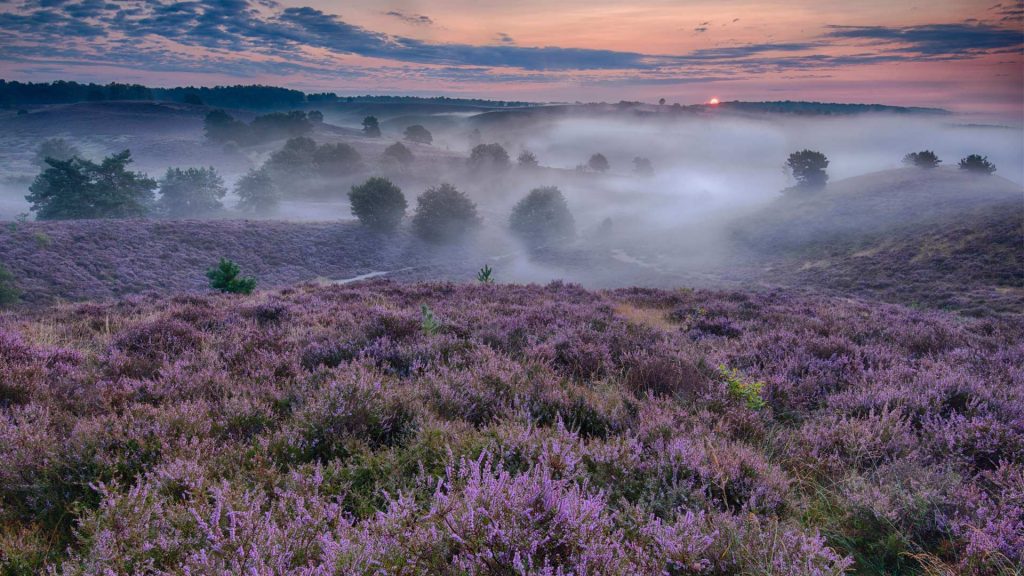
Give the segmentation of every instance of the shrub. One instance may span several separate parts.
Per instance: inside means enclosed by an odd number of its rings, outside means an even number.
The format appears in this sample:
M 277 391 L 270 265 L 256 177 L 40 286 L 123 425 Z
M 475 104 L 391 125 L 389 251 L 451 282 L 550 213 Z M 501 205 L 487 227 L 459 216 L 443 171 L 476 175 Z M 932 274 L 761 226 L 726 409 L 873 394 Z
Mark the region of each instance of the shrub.
M 379 230 L 392 230 L 398 226 L 405 214 L 407 203 L 402 190 L 386 178 L 378 177 L 372 177 L 362 184 L 352 187 L 349 196 L 352 214 L 356 216 L 363 225 Z
M 611 167 L 606 157 L 600 153 L 595 153 L 589 158 L 587 165 L 591 170 L 602 173 L 607 171 Z
M 18 302 L 21 294 L 16 285 L 14 276 L 4 265 L 0 264 L 0 307 L 12 305 Z
M 412 223 L 415 233 L 425 240 L 436 242 L 444 242 L 457 240 L 473 229 L 479 226 L 480 222 L 475 204 L 453 186 L 446 183 L 429 189 L 420 196 Z
M 996 171 L 996 166 L 987 160 L 987 156 L 983 156 L 976 154 L 972 154 L 959 161 L 959 168 L 968 172 L 990 175 Z
M 726 382 L 729 395 L 734 398 L 741 401 L 751 410 L 759 410 L 765 407 L 766 403 L 762 397 L 762 393 L 764 386 L 763 382 L 746 380 L 736 369 L 729 369 L 724 366 L 719 366 L 719 373 Z
M 797 183 L 799 188 L 812 189 L 824 187 L 828 180 L 828 175 L 825 171 L 829 164 L 827 157 L 822 153 L 805 149 L 791 154 L 786 163 Z
M 323 144 L 312 152 L 312 160 L 314 168 L 319 175 L 327 177 L 345 176 L 358 170 L 362 160 L 361 156 L 355 148 L 345 143 Z
M 485 265 L 484 267 L 479 270 L 477 274 L 477 278 L 478 282 L 482 283 L 487 284 L 493 283 L 493 279 L 492 275 L 493 271 L 489 265 Z
M 381 136 L 381 132 L 377 118 L 373 116 L 368 116 L 363 119 L 362 125 L 363 127 L 363 132 L 367 137 L 376 138 Z
M 236 182 L 235 192 L 239 197 L 238 209 L 245 211 L 263 214 L 273 211 L 278 206 L 280 199 L 278 190 L 265 167 L 257 169 L 251 169 Z
M 918 152 L 908 153 L 902 160 L 903 164 L 908 165 L 915 166 L 920 168 L 929 169 L 937 167 L 942 162 L 933 151 L 927 150 Z
M 251 277 L 240 277 L 240 267 L 232 261 L 224 258 L 221 258 L 217 266 L 207 270 L 206 274 L 211 288 L 226 293 L 250 294 L 254 289 L 257 281 Z
M 423 334 L 428 336 L 437 334 L 440 329 L 440 324 L 436 319 L 432 310 L 425 304 L 421 304 L 421 330 Z
M 397 142 L 387 147 L 384 152 L 382 158 L 385 163 L 393 163 L 404 166 L 411 164 L 414 160 L 414 156 L 410 150 L 405 145 L 400 142 Z
M 535 155 L 531 152 L 527 150 L 523 150 L 519 155 L 517 159 L 518 166 L 521 168 L 525 168 L 529 169 L 538 167 L 539 163 Z
M 471 170 L 479 172 L 496 171 L 506 170 L 510 165 L 510 161 L 508 153 L 500 144 L 493 143 L 491 144 L 480 144 L 474 147 L 468 160 L 468 165 Z
M 127 167 L 132 161 L 130 151 L 125 150 L 120 153 L 108 156 L 99 164 L 76 157 L 69 160 L 46 159 L 47 168 L 38 175 L 30 187 L 30 193 L 26 198 L 38 220 L 51 220 L 98 218 L 124 218 L 144 216 L 149 210 L 157 183 L 144 174 L 128 171 Z
M 41 143 L 36 152 L 34 159 L 34 164 L 39 167 L 45 169 L 47 165 L 46 160 L 50 158 L 63 161 L 82 156 L 81 151 L 71 143 L 64 139 L 60 138 L 53 138 L 45 140 Z
M 564 197 L 558 187 L 549 186 L 534 189 L 514 206 L 509 220 L 510 228 L 514 233 L 527 243 L 538 246 L 553 242 L 562 241 L 572 238 L 575 234 L 575 224 Z
M 651 161 L 647 158 L 638 156 L 633 159 L 634 168 L 633 169 L 634 173 L 641 176 L 651 176 L 654 172 Z
M 423 126 L 418 124 L 407 127 L 404 132 L 404 138 L 409 141 L 424 144 L 431 144 L 433 139 L 431 133 Z
M 159 206 L 165 215 L 172 218 L 187 218 L 201 216 L 224 207 L 221 202 L 227 191 L 222 179 L 212 166 L 208 168 L 169 168 L 160 183 L 160 195 Z

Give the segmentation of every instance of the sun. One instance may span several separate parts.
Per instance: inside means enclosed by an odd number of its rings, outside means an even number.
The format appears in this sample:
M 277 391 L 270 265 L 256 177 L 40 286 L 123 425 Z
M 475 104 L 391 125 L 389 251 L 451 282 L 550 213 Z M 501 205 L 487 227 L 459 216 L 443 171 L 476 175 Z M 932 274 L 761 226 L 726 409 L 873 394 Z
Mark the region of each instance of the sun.
M 716 97 L 712 97 L 708 102 L 709 105 L 713 106 L 717 106 L 720 102 L 718 98 Z

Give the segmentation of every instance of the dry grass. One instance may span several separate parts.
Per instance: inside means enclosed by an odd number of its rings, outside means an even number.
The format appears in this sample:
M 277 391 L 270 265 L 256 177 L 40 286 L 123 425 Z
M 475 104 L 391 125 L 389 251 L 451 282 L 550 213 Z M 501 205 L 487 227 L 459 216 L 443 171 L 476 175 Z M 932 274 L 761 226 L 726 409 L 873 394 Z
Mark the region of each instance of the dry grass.
M 668 316 L 669 310 L 661 308 L 654 308 L 640 307 L 627 303 L 617 303 L 614 308 L 615 314 L 634 324 L 646 326 L 660 330 L 667 331 L 672 331 L 677 328 L 677 324 L 670 320 Z

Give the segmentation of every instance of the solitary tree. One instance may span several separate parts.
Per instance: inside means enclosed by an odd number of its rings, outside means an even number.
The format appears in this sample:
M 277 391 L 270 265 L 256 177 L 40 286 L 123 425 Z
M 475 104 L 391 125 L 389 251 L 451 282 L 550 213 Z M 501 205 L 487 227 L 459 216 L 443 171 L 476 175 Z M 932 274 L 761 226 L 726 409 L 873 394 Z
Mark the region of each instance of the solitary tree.
M 206 168 L 169 168 L 160 183 L 160 195 L 159 206 L 165 215 L 172 218 L 188 218 L 201 216 L 224 207 L 221 202 L 227 191 L 224 182 L 213 166 Z
M 527 150 L 523 150 L 518 156 L 517 161 L 519 167 L 522 168 L 530 169 L 538 167 L 539 163 L 535 155 L 531 152 Z
M 362 123 L 364 135 L 374 138 L 382 136 L 377 117 L 372 116 L 366 116 Z
M 959 168 L 969 172 L 981 174 L 990 175 L 996 171 L 996 166 L 987 160 L 987 156 L 983 156 L 976 154 L 972 154 L 959 161 Z
M 905 155 L 902 161 L 905 165 L 915 166 L 920 168 L 929 169 L 937 167 L 942 162 L 933 151 L 927 150 L 918 152 L 910 153 Z
M 355 148 L 345 143 L 323 144 L 312 152 L 312 160 L 316 171 L 319 175 L 327 177 L 334 177 L 348 175 L 358 170 L 362 161 L 361 156 Z
M 478 172 L 506 170 L 510 165 L 510 159 L 508 154 L 504 147 L 496 143 L 490 144 L 479 144 L 472 149 L 468 164 L 471 169 Z
M 240 198 L 238 205 L 239 210 L 261 214 L 267 214 L 276 209 L 280 201 L 278 190 L 266 169 L 262 167 L 258 169 L 252 169 L 239 179 L 235 186 L 235 192 Z
M 534 189 L 514 206 L 509 221 L 510 229 L 525 242 L 534 246 L 538 246 L 571 238 L 575 233 L 574 219 L 569 211 L 565 198 L 557 187 L 549 186 Z
M 230 293 L 250 294 L 254 289 L 257 281 L 251 277 L 240 277 L 240 267 L 232 261 L 224 258 L 221 258 L 217 266 L 207 270 L 206 275 L 209 280 L 210 287 L 221 292 Z
M 382 158 L 385 163 L 393 163 L 404 166 L 411 164 L 414 160 L 414 155 L 405 145 L 400 142 L 397 142 L 387 147 L 384 152 Z
M 433 139 L 431 133 L 423 126 L 418 124 L 407 127 L 404 132 L 404 138 L 409 141 L 425 144 L 431 144 Z
M 307 117 L 309 121 L 315 124 L 319 124 L 323 123 L 324 119 L 323 113 L 317 110 L 312 111 L 308 112 Z
M 610 167 L 610 165 L 606 157 L 600 153 L 596 153 L 592 155 L 588 161 L 588 167 L 592 170 L 603 173 L 607 171 Z
M 352 187 L 349 196 L 352 213 L 359 219 L 362 224 L 374 229 L 388 231 L 395 229 L 400 223 L 408 206 L 402 190 L 386 178 L 378 177 L 372 177 L 362 184 Z
M 47 159 L 47 167 L 37 177 L 29 189 L 30 193 L 26 198 L 37 218 L 43 220 L 84 219 L 89 218 L 124 218 L 144 216 L 150 208 L 157 182 L 143 174 L 126 170 L 132 160 L 129 150 L 106 157 L 100 164 L 76 157 L 66 161 Z
M 46 168 L 46 158 L 52 158 L 56 160 L 69 160 L 72 158 L 82 156 L 81 151 L 71 143 L 62 138 L 51 138 L 42 142 L 37 149 L 34 159 L 34 164 L 41 168 Z
M 633 170 L 635 174 L 642 176 L 651 176 L 654 172 L 651 161 L 647 158 L 643 157 L 635 157 L 633 160 L 634 169 Z
M 787 167 L 791 170 L 793 177 L 797 180 L 799 188 L 808 189 L 823 188 L 829 179 L 826 170 L 829 164 L 827 157 L 822 153 L 805 149 L 791 154 L 786 163 Z
M 425 240 L 433 242 L 445 242 L 457 240 L 480 225 L 480 221 L 475 204 L 467 197 L 450 184 L 446 183 L 429 189 L 418 198 L 418 204 L 412 222 L 415 233 Z

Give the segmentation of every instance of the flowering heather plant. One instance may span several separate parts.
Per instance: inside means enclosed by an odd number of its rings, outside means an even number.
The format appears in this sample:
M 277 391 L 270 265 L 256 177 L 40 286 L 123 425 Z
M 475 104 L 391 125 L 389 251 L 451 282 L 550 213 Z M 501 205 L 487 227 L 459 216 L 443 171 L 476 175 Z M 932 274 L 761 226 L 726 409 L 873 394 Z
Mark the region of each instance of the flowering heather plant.
M 1024 562 L 1024 319 L 1011 315 L 978 319 L 821 296 L 628 289 L 597 294 L 572 285 L 398 284 L 375 281 L 339 286 L 303 286 L 244 295 L 143 296 L 0 315 L 0 568 L 4 573 L 114 574 L 535 574 L 838 575 L 844 573 L 953 573 L 983 576 L 1011 573 Z M 424 330 L 423 301 L 444 329 Z

